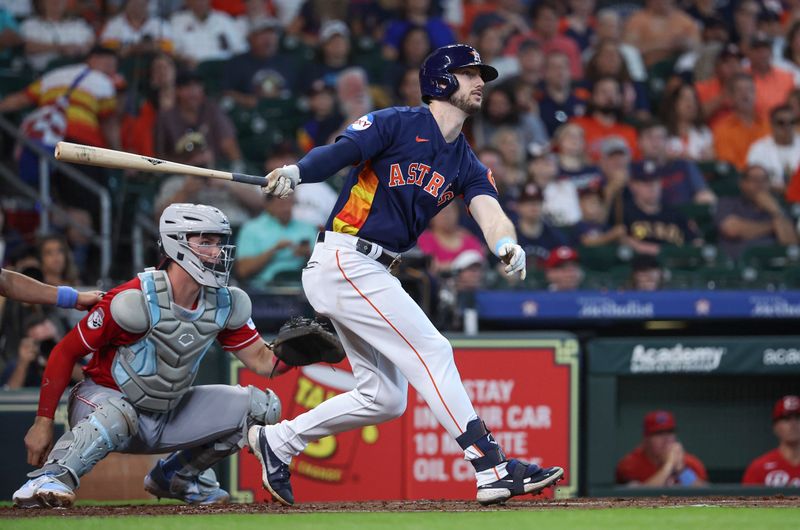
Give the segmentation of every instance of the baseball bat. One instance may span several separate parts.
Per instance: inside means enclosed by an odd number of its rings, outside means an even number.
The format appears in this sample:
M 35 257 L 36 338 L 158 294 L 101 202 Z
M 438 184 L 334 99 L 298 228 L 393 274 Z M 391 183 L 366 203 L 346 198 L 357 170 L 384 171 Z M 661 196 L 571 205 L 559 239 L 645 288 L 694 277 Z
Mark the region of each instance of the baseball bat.
M 263 186 L 267 184 L 266 177 L 227 172 L 158 159 L 133 153 L 61 141 L 56 144 L 54 155 L 57 160 L 102 167 L 122 169 L 131 169 L 156 173 L 181 174 L 209 178 L 223 179 L 238 182 Z

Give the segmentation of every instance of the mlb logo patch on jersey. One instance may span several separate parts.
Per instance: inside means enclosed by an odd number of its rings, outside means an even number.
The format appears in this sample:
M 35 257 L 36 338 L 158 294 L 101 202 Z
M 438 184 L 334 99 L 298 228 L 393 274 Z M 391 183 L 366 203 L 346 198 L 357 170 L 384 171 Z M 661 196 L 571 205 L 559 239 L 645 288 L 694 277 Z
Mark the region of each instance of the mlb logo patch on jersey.
M 348 128 L 348 130 L 353 131 L 360 131 L 364 130 L 368 128 L 373 124 L 374 120 L 373 114 L 370 113 L 361 117 L 352 123 Z
M 99 329 L 103 324 L 105 315 L 102 308 L 97 308 L 94 312 L 89 315 L 87 322 L 88 327 L 91 329 Z

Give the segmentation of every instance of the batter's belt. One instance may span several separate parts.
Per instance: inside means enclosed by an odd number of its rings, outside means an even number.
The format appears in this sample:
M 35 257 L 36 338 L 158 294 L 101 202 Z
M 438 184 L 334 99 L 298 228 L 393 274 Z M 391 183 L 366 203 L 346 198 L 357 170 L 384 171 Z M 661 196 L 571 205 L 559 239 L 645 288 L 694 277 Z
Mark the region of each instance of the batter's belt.
M 390 270 L 395 266 L 399 264 L 402 258 L 401 254 L 392 253 L 375 244 L 363 239 L 347 235 L 347 237 L 351 237 L 355 239 L 355 250 L 379 262 Z M 325 242 L 326 232 L 320 232 L 317 237 L 317 242 Z

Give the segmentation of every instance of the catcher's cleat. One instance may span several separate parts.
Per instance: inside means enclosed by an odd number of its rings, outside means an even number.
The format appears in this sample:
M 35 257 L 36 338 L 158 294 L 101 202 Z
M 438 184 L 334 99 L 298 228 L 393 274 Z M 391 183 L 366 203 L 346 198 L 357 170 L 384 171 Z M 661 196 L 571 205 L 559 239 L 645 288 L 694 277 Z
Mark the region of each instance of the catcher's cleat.
M 490 505 L 504 502 L 514 496 L 526 494 L 537 494 L 546 488 L 555 485 L 563 476 L 563 469 L 559 467 L 550 467 L 544 468 L 515 459 L 507 461 L 507 475 L 499 480 L 478 487 L 477 500 L 482 505 Z
M 169 479 L 163 470 L 164 459 L 159 461 L 144 479 L 144 489 L 158 498 L 169 498 L 181 500 L 189 504 L 207 505 L 212 504 L 224 504 L 230 501 L 230 494 L 220 487 L 213 470 L 209 469 L 202 472 L 199 476 L 189 480 L 184 479 L 176 473 Z
M 44 474 L 29 480 L 13 494 L 13 502 L 15 507 L 26 508 L 68 508 L 72 506 L 75 500 L 75 494 L 69 487 L 49 474 Z
M 289 466 L 278 459 L 269 446 L 264 430 L 267 428 L 255 425 L 248 430 L 248 445 L 261 464 L 262 468 L 262 482 L 264 487 L 276 501 L 284 505 L 289 506 L 295 504 L 290 479 L 290 474 Z

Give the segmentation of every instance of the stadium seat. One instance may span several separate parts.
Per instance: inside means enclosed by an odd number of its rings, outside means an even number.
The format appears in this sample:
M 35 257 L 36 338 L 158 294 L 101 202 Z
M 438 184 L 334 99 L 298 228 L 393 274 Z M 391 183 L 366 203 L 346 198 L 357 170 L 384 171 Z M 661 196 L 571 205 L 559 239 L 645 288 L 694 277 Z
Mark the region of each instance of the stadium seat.
M 739 173 L 737 169 L 729 163 L 725 161 L 714 160 L 712 161 L 703 161 L 697 163 L 700 170 L 703 174 L 711 189 L 718 196 L 737 196 L 740 192 L 738 185 Z
M 620 256 L 620 247 L 613 244 L 608 245 L 590 246 L 579 246 L 577 250 L 581 264 L 585 269 L 597 271 L 608 271 L 620 265 L 623 265 L 625 261 Z
M 701 288 L 713 290 L 738 289 L 743 288 L 746 282 L 743 277 L 743 271 L 731 264 L 725 264 L 706 267 L 696 270 Z
M 695 222 L 705 242 L 712 242 L 716 241 L 717 233 L 714 217 L 714 205 L 689 203 L 680 205 L 677 209 L 688 219 Z
M 659 258 L 664 268 L 672 270 L 674 269 L 683 270 L 695 270 L 707 264 L 711 264 L 716 260 L 717 254 L 716 248 L 712 246 L 703 247 L 699 247 L 688 245 L 683 246 L 669 245 L 662 245 L 659 255 Z
M 771 245 L 751 247 L 747 249 L 741 254 L 740 263 L 746 267 L 752 267 L 758 271 L 771 270 L 783 270 L 792 266 L 800 266 L 800 250 L 797 246 Z

